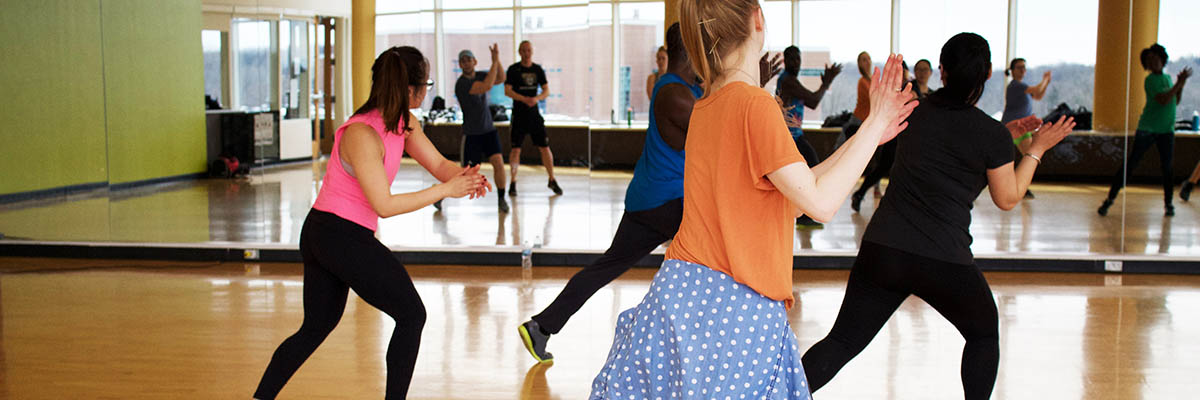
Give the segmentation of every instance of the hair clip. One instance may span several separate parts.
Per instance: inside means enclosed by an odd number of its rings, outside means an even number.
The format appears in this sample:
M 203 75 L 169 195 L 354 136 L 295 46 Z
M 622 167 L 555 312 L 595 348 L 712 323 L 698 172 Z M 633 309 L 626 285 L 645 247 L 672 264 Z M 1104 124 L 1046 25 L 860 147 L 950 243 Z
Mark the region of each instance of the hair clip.
M 713 22 L 717 19 L 713 18 L 708 19 L 702 20 L 697 24 L 702 26 L 706 23 Z
M 720 38 L 718 37 L 713 43 L 708 53 L 711 55 L 715 53 L 714 52 L 717 48 Z

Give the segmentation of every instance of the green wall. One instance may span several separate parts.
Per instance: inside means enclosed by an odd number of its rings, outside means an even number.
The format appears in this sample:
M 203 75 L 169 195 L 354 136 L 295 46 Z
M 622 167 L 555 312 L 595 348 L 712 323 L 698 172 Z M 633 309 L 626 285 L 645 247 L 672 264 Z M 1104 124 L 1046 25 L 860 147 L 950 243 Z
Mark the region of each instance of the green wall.
M 5 60 L 0 72 L 0 87 L 4 87 L 0 116 L 0 175 L 0 195 L 100 182 L 114 184 L 200 172 L 206 168 L 200 0 L 7 0 L 0 2 L 0 59 Z
M 0 194 L 16 193 L 58 187 L 107 181 L 103 70 L 100 38 L 101 34 L 100 2 L 71 0 L 0 0 L 0 65 L 0 139 Z

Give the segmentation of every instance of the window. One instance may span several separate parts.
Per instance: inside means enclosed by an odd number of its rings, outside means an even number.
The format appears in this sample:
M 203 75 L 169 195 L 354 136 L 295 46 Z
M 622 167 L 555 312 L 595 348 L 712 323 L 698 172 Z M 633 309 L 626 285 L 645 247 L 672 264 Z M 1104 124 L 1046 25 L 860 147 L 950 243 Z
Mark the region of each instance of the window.
M 525 39 L 530 41 L 534 49 L 533 61 L 542 66 L 545 71 L 551 94 L 543 103 L 545 113 L 549 119 L 585 119 L 588 114 L 589 49 L 579 43 L 589 43 L 588 16 L 586 6 L 527 9 L 522 12 L 522 31 Z M 519 62 L 519 57 L 512 62 Z M 502 96 L 502 88 L 498 88 Z
M 665 43 L 665 11 L 663 3 L 619 3 L 620 31 L 621 43 L 618 82 L 618 121 L 625 120 L 631 110 L 634 121 L 644 121 L 649 119 L 649 99 L 644 92 L 647 78 L 657 70 L 655 55 L 657 48 Z
M 820 115 L 813 115 L 811 119 L 823 119 L 827 116 L 854 109 L 857 96 L 856 85 L 860 75 L 856 67 L 857 55 L 862 51 L 868 51 L 876 65 L 881 65 L 889 51 L 891 1 L 887 0 L 819 0 L 819 1 L 798 1 L 799 15 L 797 23 L 799 28 L 799 45 L 804 59 L 815 58 L 825 51 L 833 62 L 842 63 L 844 67 L 823 100 Z
M 941 87 L 936 65 L 942 47 L 949 38 L 961 32 L 974 32 L 986 39 L 990 46 L 994 73 L 986 84 L 984 93 L 977 105 L 982 110 L 999 118 L 1004 108 L 1004 86 L 1006 82 L 1003 72 L 1007 64 L 1007 22 L 1008 0 L 980 0 L 969 2 L 949 0 L 903 0 L 900 7 L 899 48 L 911 68 L 919 58 L 929 59 L 934 66 L 934 75 L 930 80 L 931 88 Z M 990 15 L 996 18 L 978 18 L 979 15 Z
M 400 13 L 428 10 L 434 9 L 434 0 L 378 0 L 376 3 L 376 14 Z
M 790 2 L 784 1 L 769 1 L 762 4 L 765 20 L 766 18 L 766 37 L 765 50 L 773 52 L 781 52 L 786 48 L 794 44 L 792 36 L 792 6 Z
M 226 107 L 223 89 L 224 64 L 223 41 L 223 32 L 215 30 L 204 30 L 202 33 L 202 44 L 204 64 L 205 94 Z
M 442 0 L 441 4 L 443 9 L 470 9 L 493 8 L 510 8 L 514 5 L 512 0 Z
M 233 20 L 232 29 L 234 38 L 233 48 L 236 67 L 232 107 L 236 109 L 255 111 L 270 110 L 277 108 L 276 98 L 273 94 L 278 87 L 278 76 L 274 67 L 279 44 L 276 31 L 277 21 L 245 20 Z
M 1015 57 L 1027 59 L 1025 83 L 1032 85 L 1039 83 L 1045 71 L 1052 71 L 1052 82 L 1043 100 L 1033 102 L 1034 115 L 1045 116 L 1060 103 L 1066 103 L 1072 107 L 1093 108 L 1094 74 L 1096 47 L 1097 30 L 1098 3 L 1090 0 L 1061 0 L 1049 2 L 1021 2 L 1018 8 Z M 1070 42 L 1082 44 L 1077 46 L 1063 45 L 1062 32 L 1070 32 Z M 1009 65 L 1007 61 L 996 69 L 1006 69 Z
M 304 21 L 296 21 L 284 20 L 280 21 L 281 31 L 280 43 L 281 51 L 281 81 L 282 91 L 281 95 L 282 111 L 281 119 L 304 119 L 309 117 L 310 82 L 309 42 L 309 23 Z
M 1169 63 L 1165 69 L 1166 73 L 1171 74 L 1173 82 L 1178 73 L 1186 66 L 1190 66 L 1196 72 L 1200 72 L 1200 41 L 1197 41 L 1196 29 L 1192 24 L 1196 17 L 1200 17 L 1200 3 L 1193 0 L 1160 0 L 1158 42 L 1165 47 L 1169 56 Z M 1200 85 L 1190 81 L 1185 87 L 1182 100 L 1177 111 L 1177 120 L 1190 119 L 1195 113 L 1200 112 Z
M 616 123 L 616 112 L 613 101 L 614 99 L 612 87 L 613 80 L 613 4 L 588 4 L 588 23 L 589 43 L 588 47 L 590 64 L 588 68 L 590 89 L 589 94 L 590 120 L 595 121 L 605 121 Z
M 432 11 L 406 14 L 382 15 L 376 17 L 376 39 L 375 43 L 377 55 L 394 46 L 411 46 L 417 48 L 430 61 L 430 79 L 444 80 L 443 76 L 438 76 L 437 64 L 434 59 L 435 55 L 434 28 L 434 17 Z M 436 93 L 430 93 L 419 107 L 428 110 Z M 452 85 L 453 79 L 457 79 L 456 75 L 452 79 L 445 82 Z M 457 50 L 452 55 L 457 56 Z

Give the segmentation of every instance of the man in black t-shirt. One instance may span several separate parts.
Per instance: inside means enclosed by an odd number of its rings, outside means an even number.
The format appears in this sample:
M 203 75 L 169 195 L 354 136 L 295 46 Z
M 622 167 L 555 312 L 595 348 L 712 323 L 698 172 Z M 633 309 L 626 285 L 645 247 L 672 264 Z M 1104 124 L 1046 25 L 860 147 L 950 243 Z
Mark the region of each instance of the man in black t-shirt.
M 503 67 L 499 60 L 498 46 L 494 44 L 488 48 L 491 55 L 491 65 L 488 72 L 476 71 L 477 61 L 470 50 L 462 50 L 458 57 L 460 67 L 464 73 L 458 78 L 455 87 L 455 94 L 463 113 L 462 131 L 464 136 L 462 152 L 462 162 L 464 166 L 479 164 L 486 159 L 492 164 L 496 183 L 499 192 L 498 205 L 500 212 L 507 213 L 510 209 L 504 196 L 505 174 L 498 132 L 494 126 L 492 114 L 488 106 L 488 91 L 494 86 L 503 83 L 504 79 L 501 75 Z
M 549 96 L 548 83 L 545 73 L 541 66 L 532 61 L 533 49 L 532 44 L 527 40 L 520 43 L 518 51 L 522 60 L 512 65 L 506 70 L 505 95 L 513 99 L 511 126 L 512 148 L 510 156 L 512 182 L 509 187 L 509 195 L 516 196 L 516 182 L 522 145 L 526 134 L 530 135 L 534 145 L 539 148 L 543 164 L 549 177 L 548 187 L 557 195 L 562 195 L 562 190 L 557 183 L 553 171 L 553 156 L 549 148 L 544 121 L 538 109 L 538 103 Z

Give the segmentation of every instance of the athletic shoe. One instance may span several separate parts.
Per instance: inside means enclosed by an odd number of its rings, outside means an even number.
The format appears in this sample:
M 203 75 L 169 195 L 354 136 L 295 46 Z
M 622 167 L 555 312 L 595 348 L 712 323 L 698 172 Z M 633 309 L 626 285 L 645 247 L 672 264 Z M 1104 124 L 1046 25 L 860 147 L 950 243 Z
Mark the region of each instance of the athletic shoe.
M 822 223 L 815 221 L 806 215 L 800 217 L 796 219 L 796 227 L 799 229 L 823 229 L 824 225 Z
M 557 195 L 562 195 L 563 191 L 559 186 L 555 180 L 550 180 L 547 186 Z
M 1175 216 L 1175 210 L 1173 206 L 1174 205 L 1168 204 L 1166 205 L 1165 206 L 1165 217 L 1171 217 Z
M 1097 211 L 1100 216 L 1106 216 L 1110 207 L 1113 205 L 1113 200 L 1109 199 L 1106 199 L 1102 204 Z
M 498 196 L 498 206 L 500 213 L 507 213 L 511 210 L 507 202 L 504 198 L 505 197 L 500 196 L 499 198 Z
M 511 181 L 509 186 L 508 195 L 512 197 L 516 197 L 517 195 L 517 189 L 515 185 L 515 181 Z
M 437 212 L 442 210 L 442 200 L 438 200 L 434 202 L 433 205 Z
M 553 355 L 544 350 L 550 336 L 542 332 L 537 322 L 530 320 L 517 327 L 522 341 L 522 342 L 533 358 L 540 363 L 548 363 L 553 362 Z
M 1024 195 L 1024 199 L 1034 199 L 1035 197 L 1033 193 L 1030 191 L 1028 189 Z
M 1190 194 L 1194 186 L 1193 182 L 1185 181 L 1182 185 L 1180 190 L 1179 195 L 1182 200 L 1186 202 L 1190 200 Z
M 853 211 L 857 213 L 860 212 L 861 203 L 865 195 L 865 193 L 860 192 L 856 192 L 852 194 L 851 201 L 851 207 Z

